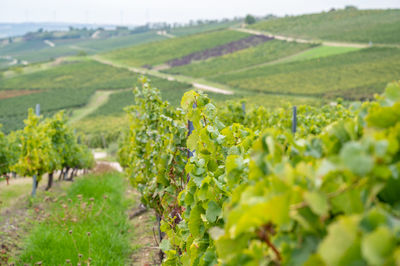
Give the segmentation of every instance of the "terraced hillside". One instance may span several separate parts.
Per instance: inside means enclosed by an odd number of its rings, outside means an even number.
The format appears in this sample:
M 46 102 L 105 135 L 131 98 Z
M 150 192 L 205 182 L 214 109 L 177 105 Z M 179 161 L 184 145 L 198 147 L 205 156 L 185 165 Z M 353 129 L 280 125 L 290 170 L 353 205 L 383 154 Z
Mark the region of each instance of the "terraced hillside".
M 351 8 L 347 10 L 340 10 L 309 15 L 293 16 L 262 21 L 251 26 L 250 28 L 269 32 L 277 34 L 305 38 L 325 40 L 351 42 L 369 43 L 370 42 L 382 44 L 400 44 L 400 9 L 386 10 L 359 10 Z
M 362 99 L 371 98 L 374 93 L 381 92 L 384 88 L 386 83 L 398 79 L 400 71 L 400 49 L 392 48 L 370 48 L 339 55 L 317 58 L 308 60 L 285 63 L 256 68 L 245 71 L 225 74 L 213 78 L 215 81 L 246 90 L 268 93 L 272 93 L 286 95 L 300 95 L 336 97 L 343 97 L 346 99 Z
M 215 23 L 205 23 L 198 25 L 179 27 L 168 30 L 168 33 L 178 37 L 206 32 L 209 31 L 224 29 L 242 23 L 242 19 L 237 19 L 239 20 L 234 20 L 222 21 Z
M 2 79 L 0 81 L 0 92 L 11 91 L 21 92 L 21 96 L 17 93 L 15 97 L 0 99 L 0 123 L 4 125 L 6 131 L 18 128 L 22 125 L 22 117 L 26 116 L 26 110 L 31 107 L 34 107 L 37 103 L 41 104 L 42 113 L 50 114 L 61 109 L 65 109 L 69 110 L 84 106 L 96 90 L 113 90 L 131 88 L 137 85 L 140 75 L 136 74 L 124 69 L 117 68 L 90 60 L 84 60 L 68 62 L 45 70 L 27 74 L 22 74 L 15 77 Z M 183 92 L 191 85 L 175 81 L 170 81 L 151 76 L 149 77 L 156 86 L 164 90 L 171 90 Z
M 249 34 L 227 30 L 218 30 L 220 31 L 215 31 L 165 40 L 148 44 L 117 50 L 104 55 L 105 58 L 131 66 L 153 66 L 166 63 L 170 60 L 176 59 L 197 52 L 202 51 L 245 38 L 250 36 Z
M 125 36 L 119 36 L 108 38 L 94 39 L 90 38 L 84 39 L 69 39 L 65 40 L 63 39 L 50 41 L 54 46 L 47 44 L 42 40 L 34 40 L 20 41 L 5 45 L 0 45 L 0 56 L 10 56 L 13 58 L 30 62 L 38 62 L 50 60 L 58 57 L 75 55 L 83 52 L 87 54 L 93 54 L 120 48 L 137 45 L 165 39 L 167 37 L 158 35 L 154 30 L 149 32 L 132 34 Z
M 300 44 L 293 42 L 289 42 L 275 40 L 263 43 L 256 46 L 245 49 L 219 57 L 215 57 L 209 60 L 194 63 L 182 66 L 174 67 L 164 71 L 173 74 L 180 74 L 195 77 L 206 77 L 225 73 L 231 71 L 236 71 L 244 68 L 269 62 L 298 53 L 312 47 L 310 44 Z

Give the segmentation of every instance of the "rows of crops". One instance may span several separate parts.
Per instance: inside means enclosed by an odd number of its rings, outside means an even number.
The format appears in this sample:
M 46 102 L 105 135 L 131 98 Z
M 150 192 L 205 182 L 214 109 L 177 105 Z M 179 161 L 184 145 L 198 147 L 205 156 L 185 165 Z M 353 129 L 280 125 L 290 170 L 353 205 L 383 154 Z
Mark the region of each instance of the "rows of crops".
M 363 10 L 349 9 L 347 10 L 340 10 L 329 12 L 324 12 L 316 14 L 296 16 L 291 16 L 275 19 L 262 21 L 251 26 L 251 28 L 279 34 L 307 38 L 326 40 L 354 42 L 369 43 L 369 42 L 385 44 L 400 44 L 400 36 L 398 33 L 400 30 L 400 9 L 378 10 Z
M 219 30 L 199 34 L 170 39 L 159 42 L 153 42 L 145 45 L 141 45 L 113 51 L 104 55 L 108 59 L 132 66 L 152 66 L 165 63 L 170 60 L 184 56 L 194 52 L 201 51 L 244 38 L 249 36 L 249 34 L 227 30 Z
M 371 98 L 374 93 L 382 92 L 386 82 L 398 79 L 398 74 L 400 70 L 400 49 L 392 48 L 370 48 L 338 55 L 268 66 L 251 69 L 241 72 L 224 74 L 211 78 L 218 82 L 224 83 L 233 87 L 264 92 L 297 95 L 314 95 L 319 96 L 327 95 L 337 97 L 343 97 L 347 99 L 362 99 Z
M 154 41 L 166 39 L 166 37 L 158 35 L 155 31 L 149 31 L 149 32 L 117 36 L 112 37 L 108 36 L 93 39 L 91 38 L 82 38 L 62 39 L 52 40 L 55 46 L 53 48 L 40 39 L 26 40 L 22 40 L 5 45 L 0 46 L 0 56 L 11 56 L 20 60 L 24 60 L 30 62 L 41 62 L 51 60 L 58 57 L 76 55 L 82 52 L 89 54 L 93 54 L 105 51 L 142 44 Z
M 239 104 L 227 105 L 220 108 L 213 104 L 206 95 L 190 91 L 183 96 L 180 109 L 174 109 L 161 100 L 159 92 L 146 83 L 135 94 L 135 103 L 127 110 L 131 120 L 130 128 L 120 146 L 119 159 L 132 183 L 141 193 L 143 203 L 155 210 L 161 220 L 161 229 L 164 233 L 160 247 L 165 254 L 164 265 L 306 265 L 394 265 L 400 263 L 400 220 L 397 206 L 400 202 L 399 191 L 400 153 L 400 82 L 389 84 L 384 94 L 372 102 L 360 103 L 345 107 L 339 103 L 319 108 L 298 106 L 297 129 L 294 134 L 291 109 L 278 109 L 271 111 L 259 107 L 246 113 Z
M 63 64 L 44 70 L 26 74 L 18 75 L 14 77 L 0 80 L 0 90 L 32 90 L 38 93 L 28 94 L 0 100 L 0 123 L 2 123 L 6 132 L 18 129 L 23 126 L 23 119 L 26 115 L 26 110 L 33 107 L 38 103 L 42 105 L 42 110 L 46 116 L 52 115 L 57 111 L 65 109 L 69 110 L 85 106 L 96 90 L 126 89 L 139 84 L 138 80 L 140 76 L 127 70 L 117 68 L 90 60 L 82 60 L 84 61 L 70 62 L 68 61 Z M 158 87 L 162 88 L 171 95 L 170 100 L 186 89 L 190 88 L 190 84 L 167 80 L 156 77 L 151 77 L 152 82 Z M 105 109 L 112 106 L 114 112 L 122 112 L 123 106 L 116 106 L 112 101 Z
M 206 77 L 218 75 L 231 71 L 240 70 L 254 65 L 263 64 L 298 53 L 311 47 L 309 44 L 300 44 L 293 42 L 288 42 L 276 40 L 273 40 L 260 45 L 243 50 L 230 54 L 218 57 L 205 61 L 191 64 L 179 67 L 174 67 L 164 71 L 168 73 L 186 75 L 194 77 Z
M 94 163 L 94 159 L 92 153 L 86 146 L 82 144 L 71 128 L 67 124 L 67 119 L 63 112 L 59 112 L 50 118 L 44 119 L 40 116 L 35 115 L 30 108 L 27 119 L 23 121 L 25 125 L 23 129 L 12 132 L 5 136 L 0 130 L 0 176 L 6 176 L 7 179 L 11 178 L 12 173 L 27 177 L 33 177 L 33 189 L 32 194 L 35 195 L 38 184 L 41 180 L 43 175 L 47 173 L 49 177 L 47 189 L 51 188 L 55 172 L 60 171 L 64 171 L 63 179 L 68 178 L 72 179 L 77 169 L 88 169 L 93 167 Z M 69 169 L 73 169 L 70 177 L 67 176 Z

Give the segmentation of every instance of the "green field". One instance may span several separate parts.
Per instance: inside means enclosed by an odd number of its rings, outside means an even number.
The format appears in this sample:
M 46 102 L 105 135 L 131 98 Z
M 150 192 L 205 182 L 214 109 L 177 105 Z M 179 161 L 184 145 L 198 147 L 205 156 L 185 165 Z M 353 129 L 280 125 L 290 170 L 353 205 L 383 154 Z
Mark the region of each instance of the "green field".
M 52 195 L 52 198 L 57 198 L 57 202 L 51 203 L 46 210 L 50 215 L 39 222 L 34 223 L 34 227 L 30 229 L 30 233 L 24 240 L 23 249 L 17 260 L 18 265 L 29 263 L 37 264 L 39 261 L 45 265 L 64 265 L 68 259 L 73 265 L 80 264 L 88 264 L 103 265 L 107 264 L 118 265 L 125 265 L 128 261 L 132 248 L 129 242 L 132 234 L 129 228 L 129 222 L 126 210 L 131 202 L 126 199 L 124 193 L 127 185 L 121 174 L 115 173 L 85 176 L 74 182 L 64 195 Z
M 212 58 L 208 60 L 199 62 L 195 62 L 191 64 L 172 68 L 165 71 L 165 72 L 175 74 L 180 74 L 195 77 L 207 77 L 225 73 L 226 72 L 233 71 L 252 66 L 269 62 L 301 52 L 313 46 L 309 44 L 301 44 L 293 42 L 289 42 L 276 40 L 272 40 L 256 46 L 233 53 L 218 57 Z
M 40 40 L 33 40 L 17 42 L 1 47 L 0 48 L 0 56 L 4 56 L 8 55 L 20 60 L 25 60 L 31 63 L 34 62 L 38 62 L 47 61 L 58 57 L 75 55 L 82 51 L 88 54 L 94 54 L 100 52 L 131 46 L 137 45 L 160 40 L 166 39 L 166 37 L 158 35 L 153 31 L 149 32 L 132 34 L 125 36 L 117 36 L 108 38 L 96 39 L 82 39 L 56 40 L 52 41 L 56 46 L 51 47 Z
M 131 88 L 141 84 L 138 80 L 140 75 L 121 68 L 117 68 L 90 60 L 66 62 L 62 64 L 48 69 L 27 74 L 23 74 L 10 78 L 0 79 L 0 90 L 34 90 L 36 93 L 4 99 L 0 99 L 0 123 L 4 125 L 4 130 L 8 132 L 22 127 L 28 108 L 34 108 L 37 103 L 41 103 L 41 109 L 42 113 L 49 115 L 60 109 L 72 109 L 81 107 L 88 103 L 90 98 L 96 90 L 110 90 Z M 153 84 L 163 90 L 174 91 L 182 91 L 189 88 L 190 84 L 183 83 L 175 81 L 170 81 L 156 77 L 150 76 Z
M 134 78 L 132 73 L 126 70 L 116 68 L 90 60 L 82 60 L 84 61 L 69 62 L 65 62 L 57 66 L 45 70 L 32 73 L 19 75 L 15 77 L 0 80 L 0 90 L 13 89 L 37 89 L 42 90 L 62 88 L 67 89 L 71 88 L 78 89 L 112 89 L 127 88 L 132 86 Z
M 312 49 L 307 50 L 303 52 L 290 57 L 288 60 L 284 60 L 284 62 L 289 62 L 296 61 L 305 60 L 336 55 L 355 51 L 360 50 L 360 48 L 348 47 L 343 47 L 323 46 L 319 46 Z
M 370 42 L 384 44 L 400 44 L 400 9 L 384 10 L 351 10 L 340 10 L 308 15 L 292 16 L 263 21 L 250 26 L 250 28 L 288 36 L 314 39 L 338 41 L 368 43 Z
M 227 30 L 219 30 L 210 32 L 176 38 L 155 42 L 149 44 L 136 46 L 129 48 L 121 49 L 103 55 L 105 58 L 132 66 L 139 66 L 150 65 L 152 66 L 165 63 L 169 60 L 181 57 L 197 51 L 201 51 L 244 38 L 249 36 L 249 34 Z
M 347 99 L 362 99 L 371 98 L 374 93 L 381 92 L 388 82 L 398 79 L 400 71 L 400 49 L 392 48 L 370 48 L 339 55 L 273 65 L 252 69 L 238 73 L 224 74 L 212 79 L 236 88 L 267 93 L 316 96 L 343 97 Z
M 108 51 L 130 46 L 138 45 L 155 41 L 165 40 L 168 37 L 158 35 L 153 31 L 149 31 L 151 32 L 140 33 L 124 36 L 113 37 L 105 39 L 95 39 L 87 41 L 80 42 L 77 46 L 83 50 L 89 53 Z

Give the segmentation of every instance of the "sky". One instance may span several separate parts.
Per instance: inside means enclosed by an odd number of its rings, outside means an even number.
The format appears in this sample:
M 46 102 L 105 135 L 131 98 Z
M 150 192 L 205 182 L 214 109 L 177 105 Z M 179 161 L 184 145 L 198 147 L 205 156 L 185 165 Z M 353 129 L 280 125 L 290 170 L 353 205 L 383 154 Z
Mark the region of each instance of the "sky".
M 347 5 L 354 5 L 361 9 L 372 8 L 400 8 L 400 0 L 355 0 L 351 1 L 343 0 L 281 0 L 277 1 L 259 0 L 142 0 L 19 0 L 0 0 L 0 22 L 66 22 L 103 24 L 141 25 L 150 22 L 187 22 L 192 19 L 213 19 L 232 18 L 236 16 L 242 17 L 248 14 L 262 16 L 267 14 L 284 15 L 293 15 L 318 12 L 332 8 L 342 8 Z

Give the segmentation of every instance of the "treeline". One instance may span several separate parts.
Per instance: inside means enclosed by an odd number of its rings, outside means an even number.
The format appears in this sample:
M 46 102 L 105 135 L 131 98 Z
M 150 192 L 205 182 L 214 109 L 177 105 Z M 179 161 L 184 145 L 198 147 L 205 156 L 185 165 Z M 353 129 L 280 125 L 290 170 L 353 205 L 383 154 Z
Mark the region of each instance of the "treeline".
M 159 245 L 164 253 L 163 265 L 395 265 L 400 263 L 400 218 L 398 210 L 400 182 L 400 83 L 389 84 L 385 93 L 372 102 L 356 103 L 347 108 L 338 103 L 320 108 L 302 106 L 297 109 L 297 128 L 293 127 L 294 120 L 291 107 L 269 111 L 263 108 L 255 108 L 247 112 L 239 103 L 219 107 L 215 106 L 206 95 L 190 91 L 183 96 L 180 109 L 172 108 L 160 99 L 160 93 L 144 81 L 143 88 L 135 90 L 135 104 L 127 109 L 131 121 L 130 128 L 120 145 L 119 160 L 133 184 L 142 194 L 142 202 L 155 210 L 160 220 L 163 239 Z
M 28 176 L 33 178 L 33 188 L 32 195 L 35 195 L 36 189 L 44 174 L 48 173 L 48 183 L 46 190 L 52 187 L 55 172 L 60 172 L 59 180 L 72 180 L 77 173 L 78 169 L 91 169 L 94 165 L 94 159 L 90 150 L 84 145 L 80 143 L 80 139 L 74 132 L 72 128 L 67 125 L 67 119 L 63 111 L 57 113 L 52 117 L 44 119 L 40 116 L 35 115 L 32 109 L 29 109 L 28 117 L 24 121 L 25 127 L 21 130 L 14 131 L 6 135 L 0 131 L 0 176 L 5 176 L 8 182 L 9 178 L 17 174 L 21 176 Z

